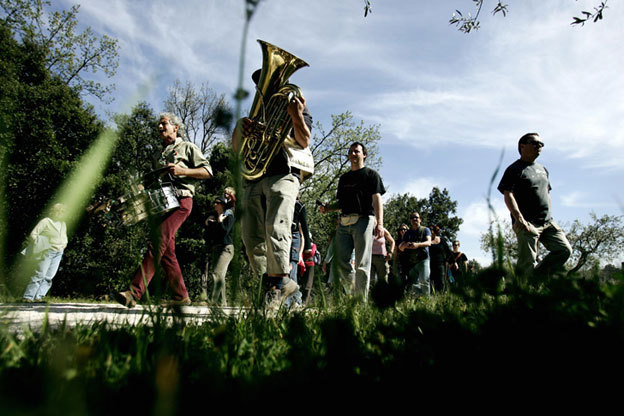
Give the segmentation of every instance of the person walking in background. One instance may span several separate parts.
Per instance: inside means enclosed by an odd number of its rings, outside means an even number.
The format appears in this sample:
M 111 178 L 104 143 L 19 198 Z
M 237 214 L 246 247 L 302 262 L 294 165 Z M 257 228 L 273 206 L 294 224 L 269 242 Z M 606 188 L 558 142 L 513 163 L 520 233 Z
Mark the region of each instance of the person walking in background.
M 206 222 L 209 245 L 209 260 L 206 264 L 205 271 L 202 275 L 202 300 L 206 301 L 208 297 L 208 276 L 210 276 L 213 283 L 212 295 L 210 299 L 213 305 L 218 305 L 223 307 L 227 306 L 226 295 L 226 275 L 229 264 L 233 258 L 234 250 L 232 235 L 232 231 L 235 221 L 235 217 L 232 210 L 226 208 L 227 202 L 223 197 L 217 197 L 214 201 L 214 206 L 216 215 L 208 217 Z M 213 269 L 209 275 L 209 268 Z
M 37 260 L 37 265 L 23 294 L 23 300 L 28 303 L 37 302 L 41 302 L 51 288 L 52 281 L 58 270 L 63 254 L 64 250 L 68 243 L 67 230 L 65 220 L 66 207 L 62 204 L 58 203 L 53 206 L 50 217 L 46 217 L 39 221 L 29 236 L 29 245 L 23 253 L 32 257 Z
M 421 225 L 421 218 L 419 212 L 413 212 L 410 218 L 411 227 L 404 235 L 403 240 L 399 247 L 403 251 L 407 257 L 406 263 L 408 266 L 408 291 L 412 291 L 418 295 L 430 295 L 430 271 L 429 248 L 431 244 L 431 233 L 430 229 Z
M 447 260 L 449 267 L 448 279 L 449 283 L 462 283 L 467 273 L 468 269 L 468 260 L 466 255 L 459 250 L 460 243 L 457 239 L 453 243 L 453 251 L 447 256 Z
M 390 261 L 395 249 L 395 242 L 388 230 L 384 228 L 382 237 L 373 236 L 373 241 L 371 267 L 371 284 L 375 284 L 380 281 L 388 282 L 388 277 L 390 273 Z M 387 242 L 389 245 L 389 250 L 386 246 Z
M 430 248 L 429 246 L 430 266 L 430 279 L 434 292 L 440 293 L 444 290 L 447 273 L 446 265 L 448 257 L 451 253 L 446 240 L 442 235 L 442 231 L 440 227 L 434 224 L 430 229 L 432 233 L 432 240 Z
M 399 227 L 396 234 L 393 259 L 393 272 L 399 279 L 402 285 L 407 281 L 407 266 L 405 263 L 406 257 L 404 252 L 398 248 L 403 239 L 405 233 L 409 228 L 406 224 L 402 223 Z
M 341 210 L 340 223 L 334 239 L 336 268 L 342 283 L 349 289 L 350 257 L 355 250 L 355 294 L 367 300 L 370 278 L 373 236 L 382 237 L 384 232 L 383 219 L 383 206 L 381 197 L 386 191 L 381 177 L 376 171 L 365 166 L 365 160 L 367 156 L 367 149 L 362 143 L 354 142 L 349 149 L 348 155 L 351 166 L 351 170 L 341 176 L 339 180 L 337 195 L 338 203 L 331 206 L 321 205 L 320 209 L 323 214 L 335 210 Z
M 531 277 L 537 274 L 550 275 L 561 269 L 572 253 L 571 247 L 561 227 L 553 221 L 552 214 L 550 192 L 552 188 L 549 179 L 549 174 L 545 167 L 535 161 L 540 155 L 544 144 L 540 137 L 537 133 L 528 133 L 519 138 L 518 148 L 521 157 L 508 167 L 505 171 L 497 189 L 504 195 L 504 201 L 511 215 L 512 227 L 517 237 L 518 243 L 518 258 L 517 265 L 518 275 L 524 278 Z M 550 252 L 541 261 L 537 263 L 538 241 Z
M 310 304 L 314 281 L 315 266 L 321 263 L 321 257 L 317 247 L 315 243 L 312 243 L 311 250 L 304 250 L 303 255 L 303 259 L 305 267 L 305 271 L 301 280 L 301 287 L 304 287 L 303 294 L 303 304 L 307 306 Z
M 291 226 L 292 238 L 290 263 L 291 261 L 291 268 L 289 276 L 295 283 L 299 284 L 298 273 L 298 264 L 303 261 L 303 256 L 304 252 L 311 252 L 312 248 L 312 244 L 307 221 L 307 213 L 304 205 L 297 198 L 295 205 L 293 217 L 293 221 Z M 286 299 L 285 306 L 290 307 L 294 303 L 300 307 L 303 303 L 301 291 L 298 289 Z

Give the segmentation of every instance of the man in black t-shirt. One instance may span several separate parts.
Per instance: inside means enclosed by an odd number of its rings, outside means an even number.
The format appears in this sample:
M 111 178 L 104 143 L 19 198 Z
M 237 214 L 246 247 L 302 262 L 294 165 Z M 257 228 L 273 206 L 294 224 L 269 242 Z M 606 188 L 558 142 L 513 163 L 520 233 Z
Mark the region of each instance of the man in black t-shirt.
M 352 292 L 354 283 L 355 294 L 363 297 L 366 301 L 370 282 L 370 273 L 372 254 L 373 234 L 379 238 L 384 234 L 383 218 L 383 205 L 380 197 L 386 192 L 380 175 L 374 170 L 364 166 L 367 153 L 366 148 L 362 143 L 356 142 L 350 146 L 348 157 L 351 164 L 351 170 L 340 177 L 337 193 L 338 203 L 331 206 L 324 205 L 320 207 L 322 214 L 334 210 L 341 210 L 340 222 L 335 237 L 335 261 L 340 282 L 347 282 L 346 286 L 348 293 Z M 350 258 L 355 249 L 355 282 L 348 281 L 351 269 Z
M 572 250 L 563 230 L 552 220 L 550 193 L 551 188 L 548 171 L 540 164 L 535 162 L 544 145 L 537 133 L 527 133 L 519 139 L 518 148 L 521 157 L 507 168 L 498 186 L 498 190 L 504 194 L 504 200 L 511 214 L 512 227 L 517 236 L 518 242 L 518 260 L 517 267 L 519 275 L 526 277 L 536 274 L 550 274 L 561 268 L 571 254 Z M 537 259 L 538 241 L 549 250 L 549 254 L 537 265 Z

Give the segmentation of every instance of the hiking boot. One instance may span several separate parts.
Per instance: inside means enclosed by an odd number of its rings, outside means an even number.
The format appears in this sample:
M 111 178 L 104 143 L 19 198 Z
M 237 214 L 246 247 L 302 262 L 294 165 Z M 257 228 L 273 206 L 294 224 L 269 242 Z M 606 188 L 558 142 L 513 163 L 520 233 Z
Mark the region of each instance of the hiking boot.
M 164 303 L 166 307 L 187 306 L 190 306 L 192 302 L 191 301 L 189 297 L 186 297 L 180 300 L 170 300 Z
M 293 280 L 287 277 L 284 277 L 282 281 L 282 286 L 281 291 L 280 289 L 282 299 L 284 299 L 296 292 L 299 288 L 299 285 Z
M 123 291 L 115 294 L 115 297 L 118 303 L 128 308 L 132 308 L 137 305 L 136 304 L 136 300 L 135 300 L 133 295 L 132 295 L 131 291 Z

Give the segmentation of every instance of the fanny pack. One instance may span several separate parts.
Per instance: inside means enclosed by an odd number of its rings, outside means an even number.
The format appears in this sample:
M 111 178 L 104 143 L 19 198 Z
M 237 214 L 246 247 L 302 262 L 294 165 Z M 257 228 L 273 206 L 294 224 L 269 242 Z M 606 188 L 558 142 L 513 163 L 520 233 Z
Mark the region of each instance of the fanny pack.
M 349 226 L 355 224 L 359 220 L 360 216 L 359 214 L 348 214 L 344 215 L 340 215 L 340 224 L 343 226 Z

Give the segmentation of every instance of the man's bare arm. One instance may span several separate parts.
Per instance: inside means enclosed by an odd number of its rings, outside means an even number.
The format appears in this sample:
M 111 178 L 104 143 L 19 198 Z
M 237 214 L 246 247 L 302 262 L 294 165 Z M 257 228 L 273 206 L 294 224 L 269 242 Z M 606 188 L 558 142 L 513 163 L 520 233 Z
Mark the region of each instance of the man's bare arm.
M 374 233 L 377 238 L 381 238 L 384 234 L 383 217 L 383 204 L 381 198 L 381 194 L 377 193 L 372 195 L 373 206 L 376 220 L 376 224 L 375 228 Z

